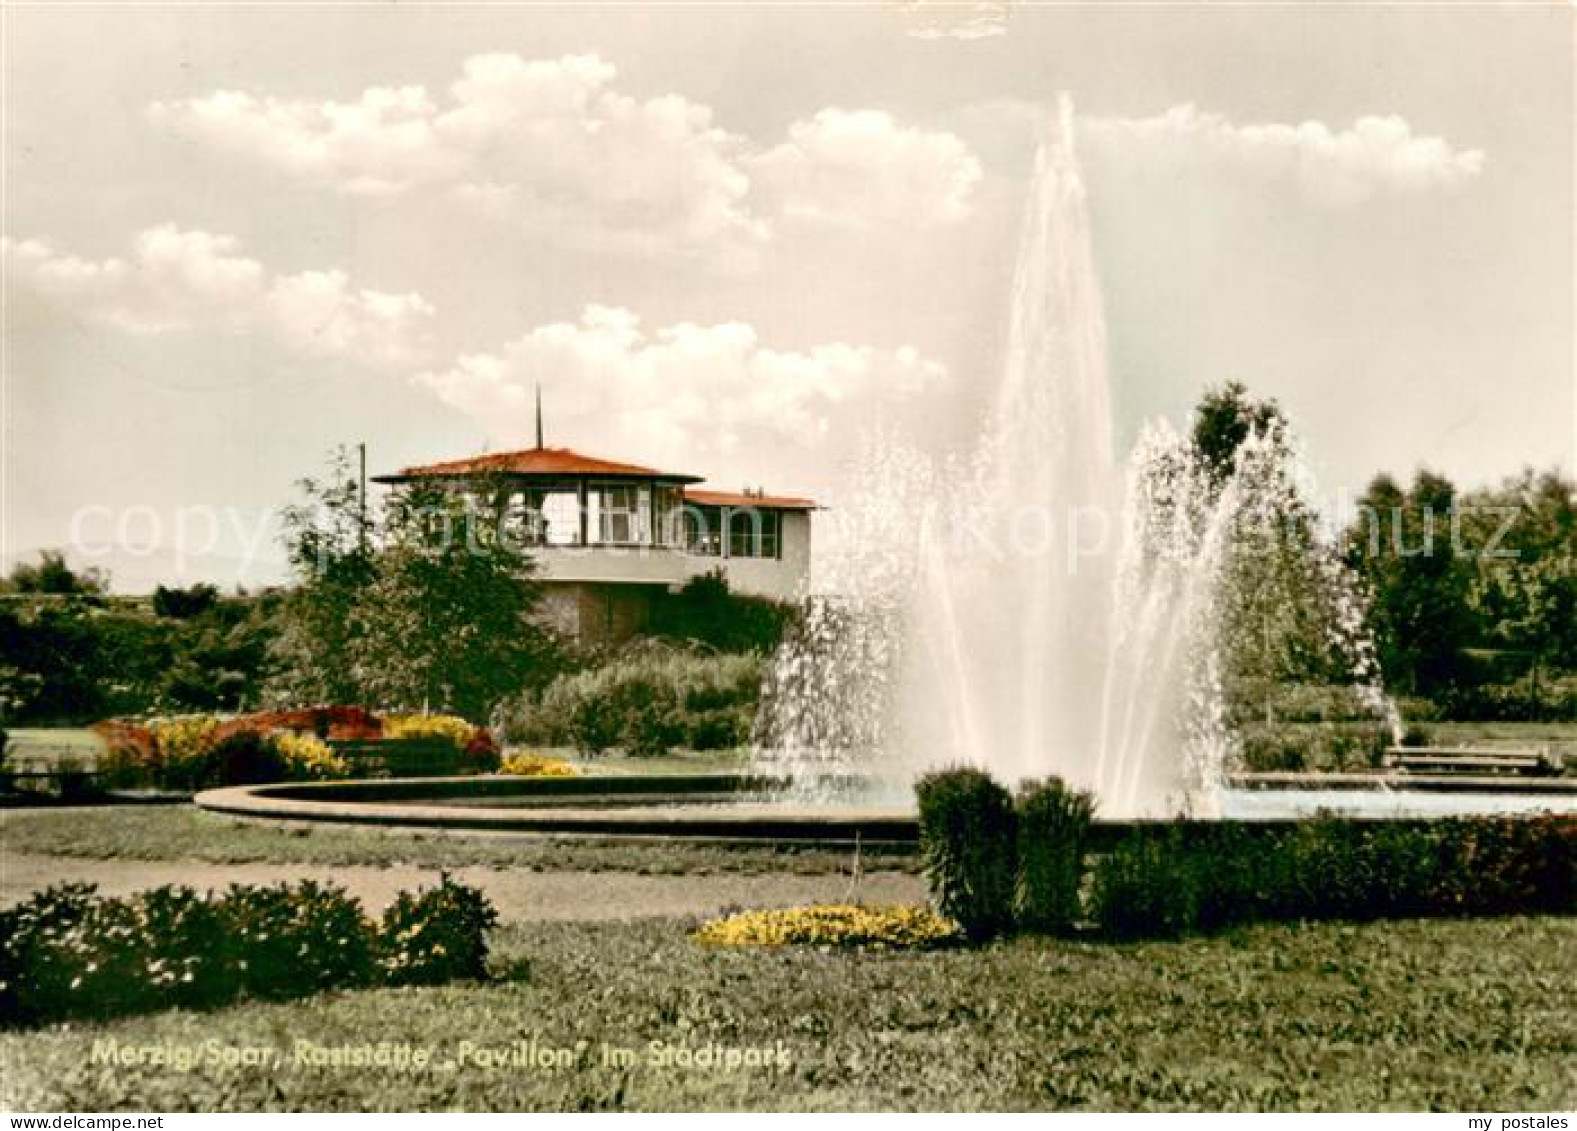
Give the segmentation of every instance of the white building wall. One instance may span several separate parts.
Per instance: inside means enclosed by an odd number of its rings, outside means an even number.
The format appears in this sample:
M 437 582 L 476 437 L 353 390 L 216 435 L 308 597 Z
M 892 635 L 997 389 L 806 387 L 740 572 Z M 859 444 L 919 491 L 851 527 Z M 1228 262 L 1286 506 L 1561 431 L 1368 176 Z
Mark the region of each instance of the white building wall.
M 722 566 L 732 591 L 788 602 L 804 595 L 810 576 L 811 533 L 810 513 L 806 511 L 782 511 L 780 532 L 781 556 L 777 558 L 748 558 L 698 557 L 686 558 L 692 575 L 707 573 Z
M 662 585 L 676 590 L 692 577 L 722 568 L 732 591 L 784 601 L 793 600 L 803 595 L 809 584 L 811 552 L 811 517 L 807 511 L 782 511 L 780 532 L 781 556 L 776 558 L 690 556 L 676 549 L 663 547 L 551 546 L 533 548 L 531 555 L 537 565 L 537 578 L 551 582 L 587 582 Z

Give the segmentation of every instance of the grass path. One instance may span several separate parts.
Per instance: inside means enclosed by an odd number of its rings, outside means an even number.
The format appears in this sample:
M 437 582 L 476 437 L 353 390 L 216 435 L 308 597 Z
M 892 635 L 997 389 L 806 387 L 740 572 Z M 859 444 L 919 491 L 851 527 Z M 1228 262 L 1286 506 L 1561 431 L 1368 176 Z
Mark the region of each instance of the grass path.
M 653 874 L 835 875 L 850 872 L 855 859 L 851 850 L 810 847 L 544 837 L 532 834 L 501 834 L 243 820 L 185 806 L 111 807 L 0 812 L 0 864 L 8 854 L 130 861 L 194 861 L 217 864 L 247 863 L 388 866 L 401 863 L 429 868 L 493 867 L 511 870 L 598 872 L 619 871 Z M 868 849 L 862 853 L 863 866 L 913 871 L 917 866 L 913 852 L 893 850 L 878 854 Z

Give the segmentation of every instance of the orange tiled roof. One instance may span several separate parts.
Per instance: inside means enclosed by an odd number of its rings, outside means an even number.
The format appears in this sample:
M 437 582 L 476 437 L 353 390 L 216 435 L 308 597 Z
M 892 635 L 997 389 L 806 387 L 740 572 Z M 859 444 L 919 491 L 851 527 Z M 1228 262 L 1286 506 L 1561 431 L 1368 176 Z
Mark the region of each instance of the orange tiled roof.
M 531 476 L 582 475 L 657 479 L 686 483 L 700 482 L 700 477 L 686 474 L 665 472 L 646 467 L 590 457 L 566 448 L 544 448 L 505 452 L 406 468 L 397 474 L 374 477 L 376 481 L 389 483 L 431 477 L 502 474 Z
M 817 509 L 815 501 L 806 498 L 712 491 L 686 487 L 684 497 L 686 501 L 705 506 L 753 507 L 758 509 L 803 510 Z

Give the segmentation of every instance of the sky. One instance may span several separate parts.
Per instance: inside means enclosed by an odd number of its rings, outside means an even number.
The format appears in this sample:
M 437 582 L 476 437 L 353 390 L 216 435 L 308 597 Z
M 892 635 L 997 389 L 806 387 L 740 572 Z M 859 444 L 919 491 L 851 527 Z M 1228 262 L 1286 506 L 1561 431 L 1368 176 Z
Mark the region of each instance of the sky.
M 259 584 L 283 576 L 274 518 L 336 445 L 366 443 L 371 472 L 530 445 L 533 389 L 541 386 L 548 444 L 829 502 L 846 497 L 872 429 L 900 430 L 939 450 L 968 442 L 1001 371 L 1009 285 L 1037 132 L 1061 92 L 1074 100 L 1104 297 L 1117 436 L 1126 443 L 1150 417 L 1183 422 L 1205 388 L 1235 379 L 1282 403 L 1301 435 L 1323 496 L 1340 499 L 1384 469 L 1404 479 L 1424 465 L 1476 486 L 1519 470 L 1577 463 L 1577 365 L 1574 361 L 1573 10 L 1567 6 L 914 4 L 422 6 L 407 5 L 4 7 L 4 342 L 0 559 L 58 546 L 131 592 L 165 581 Z

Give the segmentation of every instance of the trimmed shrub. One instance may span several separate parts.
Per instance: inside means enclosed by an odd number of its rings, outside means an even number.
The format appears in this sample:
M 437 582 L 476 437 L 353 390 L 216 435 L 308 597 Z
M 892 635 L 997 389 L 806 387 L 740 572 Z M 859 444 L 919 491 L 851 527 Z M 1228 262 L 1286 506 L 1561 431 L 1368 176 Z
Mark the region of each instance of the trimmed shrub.
M 486 933 L 498 922 L 495 908 L 479 889 L 453 881 L 446 872 L 437 886 L 412 893 L 401 893 L 383 915 L 378 937 L 378 959 L 384 980 L 394 985 L 431 985 L 457 979 L 483 979 L 486 975 L 487 946 Z
M 1018 871 L 1015 904 L 1017 921 L 1021 927 L 1048 933 L 1067 933 L 1079 918 L 1086 843 L 1095 811 L 1095 799 L 1090 793 L 1072 790 L 1059 778 L 1021 783 L 1016 796 Z
M 485 934 L 497 918 L 482 892 L 445 879 L 436 889 L 401 894 L 376 929 L 342 888 L 308 881 L 265 887 L 235 885 L 221 897 L 205 897 L 188 888 L 165 887 L 118 899 L 99 897 L 90 884 L 51 887 L 0 913 L 0 1026 L 33 1025 L 74 1018 L 101 1018 L 175 1006 L 201 1008 L 222 1005 L 242 995 L 285 1000 L 326 990 L 371 985 L 383 978 L 397 984 L 481 977 L 485 972 Z
M 391 715 L 384 718 L 382 738 L 393 740 L 436 740 L 448 743 L 459 757 L 459 768 L 472 772 L 491 772 L 498 767 L 500 754 L 496 742 L 486 728 L 476 726 L 464 719 L 454 715 Z
M 1325 817 L 1299 823 L 1291 829 L 1254 829 L 1239 825 L 1186 830 L 1176 826 L 1136 831 L 1096 864 L 1091 913 L 1106 933 L 1116 937 L 1166 936 L 1260 920 L 1371 919 L 1391 917 L 1451 915 L 1570 914 L 1577 910 L 1577 817 L 1545 815 L 1528 818 L 1473 817 L 1426 821 L 1370 821 Z
M 1008 791 L 983 772 L 972 768 L 950 768 L 928 774 L 917 782 L 921 863 L 935 907 L 941 914 L 956 922 L 971 940 L 980 941 L 1001 933 L 1011 927 L 1016 873 L 1016 823 L 1012 799 Z
M 27 1023 L 55 1016 L 61 999 L 56 982 L 67 969 L 52 952 L 66 950 L 63 939 L 91 913 L 96 898 L 94 885 L 70 883 L 48 887 L 16 905 L 0 911 L 0 1019 L 8 1023 Z
M 1138 832 L 1125 839 L 1098 861 L 1094 873 L 1092 893 L 1092 915 L 1105 932 L 1115 938 L 1174 937 L 1197 927 L 1199 905 L 1194 872 L 1179 830 L 1169 826 L 1161 836 Z
M 65 885 L 44 890 L 0 916 L 0 1018 L 11 1023 L 36 1023 L 76 1017 L 114 1016 L 169 1005 L 200 1007 L 222 1002 L 231 993 L 222 932 L 214 907 L 190 888 L 162 887 L 119 900 L 98 898 L 92 885 Z
M 234 972 L 239 993 L 278 1000 L 299 997 L 327 989 L 368 984 L 374 977 L 372 938 L 360 904 L 341 887 L 305 880 L 293 887 L 283 883 L 272 886 L 232 886 L 217 907 L 234 957 Z

